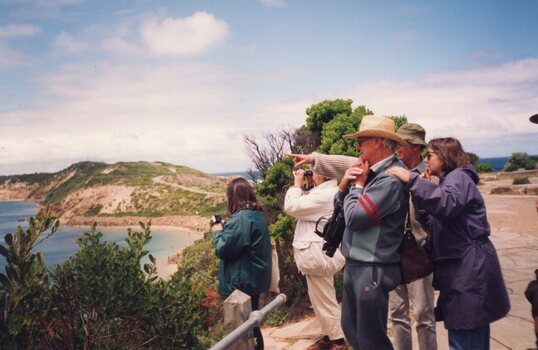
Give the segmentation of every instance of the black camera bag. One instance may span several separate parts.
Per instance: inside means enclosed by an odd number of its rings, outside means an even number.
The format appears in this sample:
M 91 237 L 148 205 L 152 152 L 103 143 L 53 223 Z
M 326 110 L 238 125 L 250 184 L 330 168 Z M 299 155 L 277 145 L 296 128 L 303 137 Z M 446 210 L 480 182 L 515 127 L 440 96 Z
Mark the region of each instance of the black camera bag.
M 315 233 L 324 238 L 324 243 L 322 249 L 328 257 L 333 257 L 336 250 L 340 246 L 345 228 L 345 221 L 343 208 L 341 204 L 336 203 L 332 214 L 330 218 L 323 217 L 319 218 L 316 224 Z M 320 222 L 327 220 L 322 232 L 318 231 L 318 226 Z

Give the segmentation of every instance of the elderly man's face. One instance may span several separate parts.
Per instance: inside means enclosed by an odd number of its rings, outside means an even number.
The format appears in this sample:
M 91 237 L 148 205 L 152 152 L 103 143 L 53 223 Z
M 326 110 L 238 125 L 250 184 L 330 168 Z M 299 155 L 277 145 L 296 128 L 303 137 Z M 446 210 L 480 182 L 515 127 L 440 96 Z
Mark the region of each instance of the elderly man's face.
M 396 149 L 396 153 L 399 160 L 401 161 L 409 167 L 409 165 L 416 157 L 420 157 L 421 151 L 422 153 L 422 147 L 418 145 L 409 144 L 407 145 L 401 145 L 399 143 Z
M 372 137 L 362 137 L 358 139 L 357 138 L 357 142 L 356 147 L 357 151 L 361 152 L 362 156 L 363 159 L 369 162 L 373 153 L 374 151 L 375 153 L 375 143 L 377 139 L 378 138 Z

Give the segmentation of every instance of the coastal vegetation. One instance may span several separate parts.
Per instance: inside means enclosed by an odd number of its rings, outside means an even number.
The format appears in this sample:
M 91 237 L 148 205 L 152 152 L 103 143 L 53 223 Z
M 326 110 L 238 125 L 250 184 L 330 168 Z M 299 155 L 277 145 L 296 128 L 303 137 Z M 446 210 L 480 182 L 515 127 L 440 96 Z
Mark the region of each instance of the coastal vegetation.
M 101 242 L 102 235 L 95 227 L 77 240 L 80 250 L 61 265 L 57 265 L 51 270 L 45 267 L 42 253 L 35 251 L 41 241 L 54 234 L 59 223 L 49 212 L 40 217 L 31 218 L 27 229 L 18 228 L 16 232 L 4 235 L 5 245 L 0 245 L 0 253 L 7 261 L 5 274 L 0 272 L 0 348 L 37 349 L 65 348 L 72 349 L 113 348 L 149 348 L 206 349 L 210 343 L 209 332 L 203 326 L 208 317 L 204 294 L 193 277 L 196 270 L 191 268 L 180 269 L 170 280 L 164 281 L 156 276 L 155 259 L 149 254 L 149 262 L 141 265 L 141 261 L 149 252 L 143 248 L 151 240 L 150 225 L 140 224 L 141 231 L 128 231 L 126 239 L 127 247 L 121 247 L 114 243 Z
M 538 157 L 536 156 L 530 156 L 524 152 L 515 152 L 509 157 L 507 162 L 502 170 L 509 172 L 518 170 L 522 168 L 526 170 L 530 170 L 535 169 L 537 165 Z

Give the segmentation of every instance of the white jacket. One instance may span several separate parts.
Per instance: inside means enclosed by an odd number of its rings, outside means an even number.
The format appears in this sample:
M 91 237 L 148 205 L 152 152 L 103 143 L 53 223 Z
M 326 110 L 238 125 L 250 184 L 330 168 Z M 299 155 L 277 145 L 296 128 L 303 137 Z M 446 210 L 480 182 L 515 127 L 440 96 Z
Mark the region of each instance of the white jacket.
M 329 180 L 315 187 L 308 193 L 303 194 L 301 188 L 295 186 L 288 189 L 285 199 L 284 208 L 287 214 L 299 220 L 295 229 L 293 246 L 302 250 L 305 246 L 304 242 L 321 242 L 324 240 L 315 233 L 315 226 L 318 219 L 323 216 L 328 218 L 333 214 L 334 200 L 334 196 L 338 190 L 337 184 L 336 180 Z
M 315 226 L 319 218 L 323 216 L 329 218 L 333 212 L 333 207 L 334 197 L 338 189 L 336 180 L 329 180 L 315 187 L 308 193 L 303 194 L 299 187 L 292 187 L 287 191 L 285 199 L 284 208 L 287 214 L 298 219 L 294 235 L 293 247 L 294 249 L 294 257 L 298 270 L 305 275 L 318 275 L 322 276 L 333 275 L 344 267 L 345 259 L 338 248 L 333 258 L 327 256 L 322 252 L 323 239 L 315 233 Z M 323 230 L 323 225 L 320 224 L 319 230 Z

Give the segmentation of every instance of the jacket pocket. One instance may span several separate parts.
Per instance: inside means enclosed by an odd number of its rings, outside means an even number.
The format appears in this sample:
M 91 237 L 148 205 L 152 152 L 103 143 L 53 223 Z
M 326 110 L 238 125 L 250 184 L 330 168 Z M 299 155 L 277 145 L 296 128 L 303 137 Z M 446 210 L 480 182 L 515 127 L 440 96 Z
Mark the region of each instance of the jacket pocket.
M 333 274 L 342 269 L 345 263 L 345 259 L 338 249 L 333 257 L 328 257 L 322 250 L 323 242 L 302 242 L 299 244 L 294 244 L 294 256 L 298 270 L 303 274 L 314 275 L 328 275 Z

